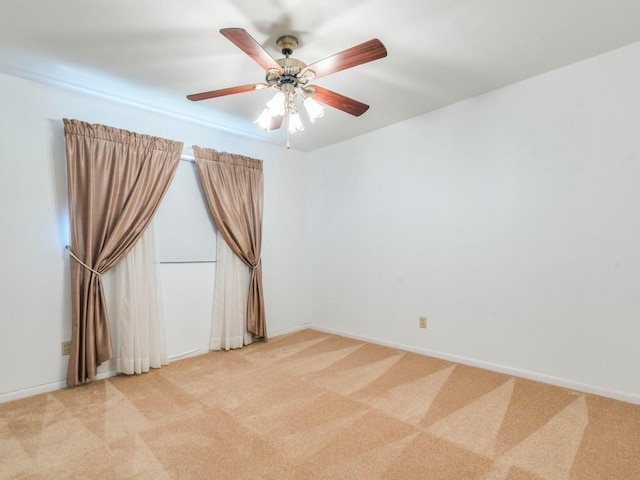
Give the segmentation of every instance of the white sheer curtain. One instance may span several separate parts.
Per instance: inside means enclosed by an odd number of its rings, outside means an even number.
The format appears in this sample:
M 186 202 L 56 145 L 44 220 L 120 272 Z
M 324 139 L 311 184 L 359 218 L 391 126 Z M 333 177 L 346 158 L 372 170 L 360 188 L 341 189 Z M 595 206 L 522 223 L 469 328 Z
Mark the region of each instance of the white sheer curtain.
M 211 341 L 210 350 L 226 350 L 239 348 L 252 343 L 252 335 L 246 330 L 247 301 L 251 276 L 251 270 L 236 256 L 218 230 L 217 239 L 217 257 Z
M 161 306 L 160 283 L 158 278 L 154 228 L 153 220 L 131 251 L 114 267 L 115 279 L 115 299 L 117 340 L 114 355 L 116 372 L 130 374 L 148 372 L 150 368 L 158 368 L 168 363 L 164 325 Z

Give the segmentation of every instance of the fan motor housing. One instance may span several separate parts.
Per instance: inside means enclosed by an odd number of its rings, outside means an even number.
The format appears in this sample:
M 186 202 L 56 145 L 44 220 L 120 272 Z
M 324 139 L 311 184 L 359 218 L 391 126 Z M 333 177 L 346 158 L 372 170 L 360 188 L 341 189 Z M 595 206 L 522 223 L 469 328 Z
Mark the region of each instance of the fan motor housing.
M 305 63 L 297 59 L 289 57 L 284 57 L 286 58 L 281 58 L 275 61 L 284 69 L 287 70 L 287 68 L 296 68 L 300 71 L 307 66 Z
M 295 87 L 300 83 L 301 84 L 307 83 L 308 79 L 299 77 L 300 72 L 306 67 L 305 63 L 297 59 L 289 57 L 279 59 L 275 61 L 282 67 L 283 72 L 282 73 L 276 69 L 271 69 L 266 72 L 266 81 L 269 86 L 291 85 Z

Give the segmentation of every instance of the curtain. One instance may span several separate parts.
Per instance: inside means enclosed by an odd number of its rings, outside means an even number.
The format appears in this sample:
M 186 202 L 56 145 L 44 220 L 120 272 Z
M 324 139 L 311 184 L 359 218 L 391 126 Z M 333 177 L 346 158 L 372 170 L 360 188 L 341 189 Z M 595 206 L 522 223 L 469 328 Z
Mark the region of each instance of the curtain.
M 263 172 L 262 161 L 246 157 L 193 146 L 198 174 L 209 209 L 218 230 L 235 255 L 251 269 L 247 307 L 246 323 L 248 332 L 260 338 L 267 338 L 262 277 L 261 252 L 263 204 Z
M 117 337 L 115 359 L 116 372 L 127 374 L 139 374 L 168 364 L 164 326 L 161 316 L 159 278 L 158 280 L 155 234 L 152 221 L 133 248 L 113 269 L 115 275 L 116 333 Z
M 79 385 L 95 377 L 99 365 L 112 358 L 112 345 L 101 274 L 107 271 L 128 253 L 141 236 L 155 212 L 175 173 L 182 150 L 183 143 L 81 121 L 64 119 L 66 145 L 71 237 L 70 253 L 75 258 L 71 262 L 72 341 L 67 377 L 67 385 Z
M 235 255 L 222 236 L 218 230 L 217 237 L 217 258 L 211 340 L 210 345 L 210 350 L 226 350 L 239 348 L 252 343 L 252 336 L 247 330 L 246 324 L 247 304 L 251 274 L 251 269 L 245 265 L 243 261 Z

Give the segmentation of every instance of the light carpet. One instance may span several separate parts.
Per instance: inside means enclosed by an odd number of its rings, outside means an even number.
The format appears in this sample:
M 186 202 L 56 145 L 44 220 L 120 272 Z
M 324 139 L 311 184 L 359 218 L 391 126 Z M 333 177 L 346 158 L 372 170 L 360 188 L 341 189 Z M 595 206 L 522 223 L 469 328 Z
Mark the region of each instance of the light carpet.
M 0 478 L 7 479 L 420 479 L 539 480 L 640 479 L 640 406 L 312 330 L 304 330 L 231 352 L 217 352 L 183 360 L 144 375 L 114 377 L 84 386 L 39 395 L 0 405 Z

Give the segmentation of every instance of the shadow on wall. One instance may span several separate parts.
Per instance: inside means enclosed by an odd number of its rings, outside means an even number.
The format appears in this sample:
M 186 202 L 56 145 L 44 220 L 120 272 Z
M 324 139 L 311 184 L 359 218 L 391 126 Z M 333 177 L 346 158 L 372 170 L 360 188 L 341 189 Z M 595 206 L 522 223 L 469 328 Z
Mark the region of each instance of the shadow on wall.
M 48 119 L 50 129 L 49 138 L 50 157 L 52 162 L 51 167 L 54 197 L 54 204 L 58 226 L 58 233 L 59 253 L 63 261 L 63 265 L 61 283 L 65 300 L 62 304 L 61 316 L 63 324 L 61 330 L 64 340 L 71 339 L 71 314 L 70 291 L 70 275 L 69 256 L 65 248 L 70 242 L 70 232 L 66 170 L 66 152 L 63 119 Z

